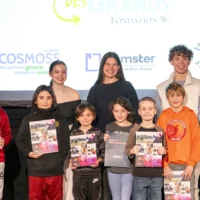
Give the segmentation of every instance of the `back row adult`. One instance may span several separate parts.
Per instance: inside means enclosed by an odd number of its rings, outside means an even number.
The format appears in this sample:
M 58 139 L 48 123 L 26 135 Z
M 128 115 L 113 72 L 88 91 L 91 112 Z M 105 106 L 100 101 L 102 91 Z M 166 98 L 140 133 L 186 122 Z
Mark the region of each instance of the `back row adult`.
M 119 56 L 114 52 L 108 52 L 103 56 L 100 64 L 98 77 L 95 83 L 91 88 L 89 91 L 88 98 L 87 96 L 87 101 L 95 106 L 97 113 L 97 117 L 96 121 L 94 125 L 103 131 L 105 131 L 105 126 L 109 123 L 115 120 L 112 115 L 112 114 L 109 110 L 109 105 L 111 101 L 120 96 L 126 97 L 131 103 L 132 105 L 133 110 L 137 116 L 138 106 L 138 97 L 136 92 L 132 84 L 128 81 L 126 81 L 123 71 L 122 65 Z
M 138 99 L 137 94 L 134 88 L 130 82 L 126 81 L 124 75 L 122 65 L 119 56 L 114 52 L 108 52 L 103 56 L 100 64 L 98 77 L 95 83 L 90 90 L 87 98 L 87 102 L 91 103 L 96 109 L 97 115 L 96 120 L 94 124 L 97 128 L 101 129 L 104 132 L 107 124 L 111 122 L 115 121 L 109 108 L 109 104 L 115 99 L 120 96 L 126 97 L 130 101 L 132 105 L 133 110 L 136 116 L 138 111 Z M 107 172 L 105 168 L 101 168 L 103 169 L 102 185 L 102 200 L 110 200 L 112 199 L 108 181 Z
M 166 97 L 165 90 L 170 83 L 175 82 L 176 82 L 182 85 L 187 93 L 186 96 L 184 104 L 190 108 L 194 110 L 194 111 L 198 117 L 199 121 L 200 119 L 200 80 L 196 78 L 194 78 L 188 68 L 190 67 L 191 61 L 193 57 L 193 53 L 191 49 L 188 48 L 184 45 L 176 45 L 170 49 L 168 59 L 170 63 L 174 68 L 174 71 L 173 71 L 168 79 L 158 85 L 157 88 L 156 99 L 155 97 L 157 108 L 159 113 L 163 110 L 169 107 L 169 105 L 168 101 Z
M 69 126 L 70 131 L 71 129 L 77 128 L 78 124 L 74 114 L 76 108 L 81 102 L 79 94 L 76 90 L 64 84 L 67 78 L 67 67 L 66 65 L 63 61 L 57 60 L 53 62 L 52 62 L 49 68 L 49 74 L 52 79 L 50 83 L 51 87 L 52 87 L 55 94 L 56 99 L 58 108 L 60 113 L 64 116 Z M 72 171 L 69 167 L 68 159 L 67 158 L 65 162 L 64 169 L 65 173 L 63 179 L 63 200 L 67 200 L 68 199 L 73 200 L 74 198 L 72 192 L 73 179 L 73 175 Z

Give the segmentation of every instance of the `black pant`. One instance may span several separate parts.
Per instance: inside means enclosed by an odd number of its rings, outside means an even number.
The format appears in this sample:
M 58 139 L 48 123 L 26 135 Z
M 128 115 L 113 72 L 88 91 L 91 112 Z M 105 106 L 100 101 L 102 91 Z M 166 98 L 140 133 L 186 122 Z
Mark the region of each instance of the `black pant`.
M 96 172 L 92 174 L 86 175 L 82 175 L 75 172 L 73 174 L 73 191 L 74 199 L 77 200 L 100 200 L 101 194 L 101 176 L 100 172 Z

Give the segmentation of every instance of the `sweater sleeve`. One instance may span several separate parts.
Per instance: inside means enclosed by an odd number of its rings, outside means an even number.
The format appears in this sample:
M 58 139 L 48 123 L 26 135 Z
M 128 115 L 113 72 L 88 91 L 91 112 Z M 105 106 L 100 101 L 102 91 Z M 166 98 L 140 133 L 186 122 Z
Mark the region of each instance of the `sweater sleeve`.
M 104 160 L 105 154 L 105 145 L 104 136 L 103 132 L 100 132 L 98 143 L 99 149 L 99 159 L 100 157 L 103 161 Z
M 96 97 L 95 93 L 95 89 L 94 86 L 92 87 L 91 88 L 89 91 L 87 98 L 87 102 L 91 104 L 96 108 L 96 102 L 95 97 Z
M 59 123 L 60 125 L 59 124 L 60 132 L 59 145 L 59 149 L 61 156 L 65 159 L 67 157 L 70 150 L 70 132 L 68 127 L 69 127 L 67 122 L 65 118 L 64 117 L 60 119 Z
M 163 129 L 166 127 L 163 127 L 162 120 L 161 121 L 161 116 L 160 116 L 157 121 L 156 124 L 156 126 L 161 127 Z
M 1 108 L 0 113 L 1 111 L 0 115 L 1 113 L 1 125 L 0 129 L 1 128 L 0 132 L 1 132 L 0 134 L 1 136 L 4 140 L 4 146 L 8 145 L 10 142 L 12 138 L 10 126 L 8 116 L 5 111 Z
M 30 134 L 29 122 L 28 121 L 25 117 L 21 123 L 19 128 L 16 142 L 17 146 L 21 152 L 26 156 L 24 157 L 28 157 L 30 152 L 32 152 L 32 148 Z
M 191 134 L 191 148 L 190 153 L 191 151 L 190 157 L 188 161 L 188 165 L 193 166 L 199 161 L 200 161 L 200 131 L 198 119 L 195 114 L 194 115 L 191 120 L 191 126 L 190 124 Z
M 99 114 L 97 108 L 98 104 L 97 106 L 96 97 L 96 88 L 94 85 L 89 91 L 87 98 L 87 102 L 91 104 L 95 107 L 96 111 L 96 117 L 93 121 L 92 124 L 95 126 L 97 126 L 97 124 L 99 120 L 99 116 L 98 116 Z M 102 127 L 101 129 L 103 130 Z
M 156 91 L 155 99 L 157 111 L 156 117 L 157 116 L 158 118 L 161 113 L 162 111 L 162 100 L 158 92 L 159 91 Z
M 141 121 L 141 119 L 139 115 L 138 114 L 138 103 L 139 103 L 137 94 L 135 89 L 131 83 L 127 81 L 127 92 L 126 97 L 131 103 L 133 110 L 135 114 L 135 121 L 139 124 Z
M 129 135 L 127 139 L 126 148 L 126 153 L 130 159 L 131 157 L 132 159 L 132 156 L 134 155 L 130 154 L 130 150 L 134 147 L 135 143 L 136 128 L 134 126 L 130 131 Z

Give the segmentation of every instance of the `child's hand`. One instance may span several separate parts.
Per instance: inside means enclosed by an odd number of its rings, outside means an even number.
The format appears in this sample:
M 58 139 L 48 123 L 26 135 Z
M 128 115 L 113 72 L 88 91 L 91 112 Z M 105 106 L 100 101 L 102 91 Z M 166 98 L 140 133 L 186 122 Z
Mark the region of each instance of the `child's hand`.
M 138 154 L 139 153 L 139 149 L 138 145 L 136 145 L 130 150 L 130 154 Z
M 184 172 L 183 171 L 183 175 L 184 179 L 189 180 L 191 179 L 193 170 L 194 168 L 192 166 L 188 165 L 187 166 Z
M 166 153 L 166 149 L 162 146 L 160 147 L 158 147 L 157 151 L 159 155 L 165 155 Z
M 39 158 L 42 154 L 34 153 L 35 152 L 30 152 L 29 155 L 30 158 L 34 158 L 35 159 Z
M 173 175 L 171 170 L 168 166 L 164 168 L 164 177 L 168 179 L 172 179 L 172 177 Z
M 110 138 L 109 134 L 105 133 L 104 136 L 104 141 L 106 141 Z
M 73 161 L 69 160 L 69 166 L 72 170 L 78 168 L 73 166 L 72 167 L 72 162 Z
M 1 136 L 0 138 L 0 148 L 1 150 L 4 146 L 4 140 Z
M 95 164 L 89 165 L 93 168 L 95 168 L 99 166 L 99 163 L 103 160 L 100 158 L 98 158 Z

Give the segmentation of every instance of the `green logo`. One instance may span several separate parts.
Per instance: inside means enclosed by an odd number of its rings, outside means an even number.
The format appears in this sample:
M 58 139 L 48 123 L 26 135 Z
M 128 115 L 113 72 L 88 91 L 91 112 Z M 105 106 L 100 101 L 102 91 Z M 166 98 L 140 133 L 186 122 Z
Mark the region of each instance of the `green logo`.
M 71 16 L 66 18 L 66 16 L 65 18 L 62 14 L 61 15 L 58 11 L 56 7 L 57 7 L 57 1 L 59 0 L 54 0 L 53 5 L 53 9 L 54 13 L 58 19 L 62 20 L 62 21 L 70 23 L 74 23 L 75 26 L 81 19 L 80 17 L 72 14 Z M 66 8 L 70 8 L 71 10 L 71 8 L 76 9 L 76 8 L 85 7 L 86 5 L 86 1 L 84 0 L 65 0 L 65 6 Z

